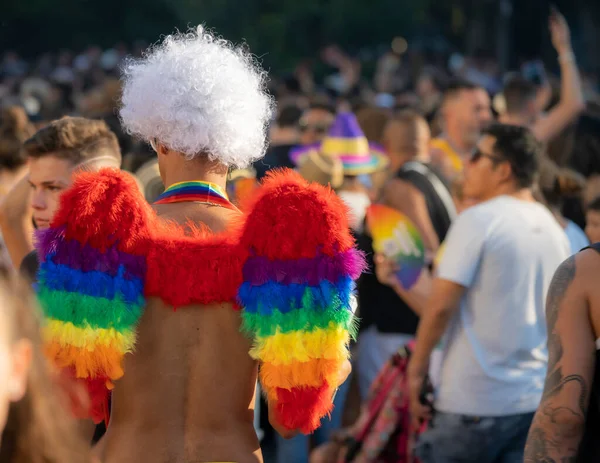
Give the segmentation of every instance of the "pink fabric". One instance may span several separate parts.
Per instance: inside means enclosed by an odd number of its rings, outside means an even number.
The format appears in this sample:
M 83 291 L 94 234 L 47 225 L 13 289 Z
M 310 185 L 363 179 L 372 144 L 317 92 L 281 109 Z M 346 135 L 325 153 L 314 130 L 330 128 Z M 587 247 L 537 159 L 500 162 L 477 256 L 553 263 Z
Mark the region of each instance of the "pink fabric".
M 354 428 L 359 430 L 353 436 L 356 441 L 363 442 L 360 451 L 352 461 L 354 463 L 419 463 L 417 458 L 412 455 L 412 451 L 415 437 L 424 431 L 425 425 L 419 430 L 412 429 L 409 411 L 409 399 L 407 379 L 407 369 L 409 358 L 403 348 L 388 361 L 372 384 L 366 406 L 367 410 L 362 413 Z

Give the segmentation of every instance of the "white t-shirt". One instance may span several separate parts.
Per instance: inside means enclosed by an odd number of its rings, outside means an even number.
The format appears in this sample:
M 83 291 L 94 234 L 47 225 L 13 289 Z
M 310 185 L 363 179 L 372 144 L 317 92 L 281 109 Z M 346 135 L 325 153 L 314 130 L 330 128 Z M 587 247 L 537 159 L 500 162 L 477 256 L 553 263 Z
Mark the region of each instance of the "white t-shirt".
M 435 406 L 439 411 L 475 416 L 499 416 L 531 412 L 536 410 L 541 398 L 547 365 L 545 310 L 546 294 L 553 274 L 562 261 L 570 256 L 569 243 L 563 230 L 548 210 L 538 203 L 522 201 L 509 196 L 501 196 L 467 209 L 457 218 L 450 228 L 438 269 L 438 277 L 461 285 L 467 288 L 459 309 L 450 326 L 443 344 L 444 354 L 439 388 L 436 394 Z

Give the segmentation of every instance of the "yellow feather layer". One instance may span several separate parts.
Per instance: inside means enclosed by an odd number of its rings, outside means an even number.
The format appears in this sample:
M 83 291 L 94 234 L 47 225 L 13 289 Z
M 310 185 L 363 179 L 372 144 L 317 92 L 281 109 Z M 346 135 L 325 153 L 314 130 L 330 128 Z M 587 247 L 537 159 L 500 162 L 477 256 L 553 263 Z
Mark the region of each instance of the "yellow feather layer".
M 327 329 L 319 328 L 309 332 L 305 331 L 298 331 L 282 333 L 278 330 L 274 335 L 265 337 L 258 337 L 249 354 L 255 359 L 275 365 L 288 365 L 294 362 L 307 362 L 313 359 L 323 359 L 343 361 L 349 357 L 348 347 L 350 337 L 348 330 L 331 322 Z
M 81 349 L 92 350 L 100 346 L 110 347 L 124 354 L 132 352 L 135 344 L 136 337 L 134 330 L 126 330 L 118 331 L 113 328 L 105 329 L 88 327 L 84 328 L 78 327 L 71 323 L 51 319 L 46 322 L 43 331 L 44 337 L 47 342 L 54 342 L 60 345 L 67 346 L 72 346 Z

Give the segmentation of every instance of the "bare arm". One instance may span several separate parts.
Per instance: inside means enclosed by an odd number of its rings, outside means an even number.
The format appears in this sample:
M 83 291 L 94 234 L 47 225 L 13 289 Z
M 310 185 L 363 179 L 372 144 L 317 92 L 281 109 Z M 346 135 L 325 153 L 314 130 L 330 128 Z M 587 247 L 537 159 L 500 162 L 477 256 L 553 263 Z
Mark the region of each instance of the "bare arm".
M 548 293 L 546 312 L 548 331 L 549 362 L 543 397 L 529 431 L 524 460 L 526 463 L 543 462 L 575 462 L 580 442 L 583 435 L 591 385 L 593 376 L 595 348 L 594 336 L 588 314 L 588 303 L 585 279 L 590 274 L 585 265 L 592 258 L 597 260 L 596 256 L 589 255 L 595 251 L 588 251 L 568 259 L 556 271 Z
M 411 417 L 414 426 L 418 426 L 422 420 L 428 418 L 431 412 L 429 407 L 422 405 L 420 399 L 421 389 L 428 374 L 430 357 L 434 349 L 438 345 L 447 329 L 450 321 L 457 310 L 461 299 L 466 291 L 465 287 L 447 280 L 436 278 L 433 282 L 432 294 L 421 317 L 417 332 L 415 347 L 408 366 L 408 379 Z
M 563 16 L 558 12 L 550 18 L 550 28 L 553 44 L 558 54 L 561 72 L 561 98 L 556 107 L 551 110 L 547 116 L 537 121 L 532 128 L 533 132 L 537 139 L 543 142 L 550 141 L 564 130 L 585 108 L 585 102 L 582 90 L 582 84 L 581 80 L 571 45 L 569 28 Z
M 430 218 L 425 199 L 422 193 L 417 189 L 407 182 L 397 179 L 392 179 L 384 189 L 384 202 L 391 207 L 405 214 L 415 225 L 421 233 L 426 249 L 432 253 L 436 252 L 440 243 Z
M 34 249 L 33 242 L 33 236 L 32 215 L 30 209 L 30 188 L 28 180 L 28 174 L 18 181 L 0 203 L 0 226 L 5 244 L 10 256 L 13 266 L 18 269 L 24 257 Z
M 432 292 L 420 321 L 416 337 L 416 345 L 410 363 L 409 370 L 416 374 L 424 377 L 427 372 L 431 353 L 435 347 L 440 341 L 446 330 L 449 322 L 458 309 L 460 301 L 466 289 L 465 287 L 447 280 L 437 278 L 433 280 Z

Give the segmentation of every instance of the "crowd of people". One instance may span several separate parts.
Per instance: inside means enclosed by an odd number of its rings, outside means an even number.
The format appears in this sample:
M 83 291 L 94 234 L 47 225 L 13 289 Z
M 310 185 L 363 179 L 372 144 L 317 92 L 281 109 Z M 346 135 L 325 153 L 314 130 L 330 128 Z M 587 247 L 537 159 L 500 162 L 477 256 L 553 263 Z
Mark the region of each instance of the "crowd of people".
M 600 295 L 593 282 L 600 258 L 600 164 L 600 107 L 593 88 L 581 79 L 566 20 L 554 10 L 548 24 L 561 75 L 557 86 L 545 73 L 517 72 L 501 77 L 490 63 L 453 57 L 444 70 L 394 47 L 380 59 L 372 82 L 365 80 L 360 62 L 333 45 L 322 50 L 320 59 L 335 70 L 321 84 L 305 62 L 290 76 L 269 79 L 250 53 L 202 29 L 171 35 L 143 54 L 144 45 L 43 56 L 31 63 L 7 52 L 0 64 L 0 378 L 0 462 L 258 462 L 504 462 L 597 461 L 600 448 L 594 436 L 600 425 L 597 352 L 600 346 Z M 375 203 L 403 214 L 414 226 L 423 245 L 423 267 L 410 288 L 398 278 L 400 263 L 378 246 L 367 216 Z

